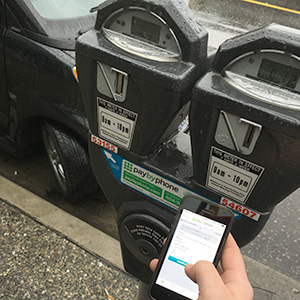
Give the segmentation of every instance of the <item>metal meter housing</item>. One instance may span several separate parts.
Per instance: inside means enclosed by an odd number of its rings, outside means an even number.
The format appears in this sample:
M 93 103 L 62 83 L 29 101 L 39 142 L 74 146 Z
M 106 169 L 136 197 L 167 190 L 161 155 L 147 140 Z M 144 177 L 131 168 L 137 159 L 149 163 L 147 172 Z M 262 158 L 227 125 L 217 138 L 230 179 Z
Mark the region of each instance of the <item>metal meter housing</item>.
M 259 228 L 266 222 L 275 206 L 300 185 L 300 157 L 299 153 L 300 139 L 300 31 L 275 24 L 269 26 L 226 41 L 220 46 L 211 69 L 196 85 L 193 94 L 191 107 L 190 120 L 193 155 L 194 180 L 198 184 L 220 195 L 222 203 L 233 208 L 238 208 L 238 212 L 247 213 L 251 210 L 260 216 L 257 220 L 248 220 L 249 225 L 242 224 L 245 220 L 241 220 L 240 226 L 235 225 L 236 236 L 250 235 L 255 231 L 253 227 Z
M 102 190 L 117 212 L 117 221 L 125 270 L 145 282 L 149 282 L 151 275 L 149 264 L 151 259 L 158 256 L 163 246 L 163 241 L 172 222 L 175 211 L 172 207 L 160 203 L 142 192 L 143 188 L 156 193 L 155 182 L 148 185 L 136 179 L 137 175 L 143 173 L 145 178 L 158 169 L 151 165 L 151 157 L 158 153 L 162 153 L 165 146 L 178 132 L 178 128 L 189 112 L 191 94 L 194 84 L 206 72 L 207 46 L 207 31 L 201 26 L 184 1 L 150 0 L 109 0 L 99 5 L 95 28 L 79 37 L 76 46 L 76 62 L 85 109 L 89 122 L 91 137 L 89 148 L 90 157 L 95 175 Z M 125 185 L 123 175 L 131 182 L 131 186 Z M 161 184 L 172 186 L 161 177 Z M 134 189 L 134 183 L 140 185 L 139 189 Z M 171 161 L 165 159 L 163 165 Z
M 193 85 L 206 69 L 207 45 L 207 32 L 193 17 L 191 12 L 182 3 L 174 1 L 157 1 L 114 0 L 104 2 L 99 6 L 96 24 L 94 29 L 80 37 L 77 44 L 77 64 L 81 70 L 81 74 L 91 74 L 80 78 L 84 98 L 95 99 L 85 106 L 92 133 L 124 150 L 140 156 L 146 156 L 158 149 L 163 142 L 177 132 L 178 127 L 188 113 L 190 96 Z M 87 56 L 92 57 L 94 64 L 92 68 L 81 61 L 85 60 Z M 114 119 L 109 119 L 109 109 L 114 109 Z M 94 82 L 95 90 L 90 89 L 90 84 L 83 84 L 88 81 Z M 123 114 L 120 118 L 116 115 L 119 110 L 123 110 Z M 117 124 L 114 128 L 111 124 Z

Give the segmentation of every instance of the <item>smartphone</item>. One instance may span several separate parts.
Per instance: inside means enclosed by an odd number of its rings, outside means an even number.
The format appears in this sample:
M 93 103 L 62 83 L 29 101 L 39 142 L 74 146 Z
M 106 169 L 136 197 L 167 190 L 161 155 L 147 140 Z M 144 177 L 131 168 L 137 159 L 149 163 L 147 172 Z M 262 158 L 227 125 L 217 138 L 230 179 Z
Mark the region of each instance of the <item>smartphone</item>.
M 151 299 L 162 300 L 170 299 L 174 300 L 193 299 L 198 299 L 198 294 L 199 290 L 198 285 L 188 278 L 184 270 L 185 265 L 189 263 L 193 264 L 200 260 L 204 260 L 212 262 L 216 267 L 219 260 L 227 237 L 232 226 L 234 215 L 232 211 L 225 207 L 200 196 L 187 195 L 182 201 L 163 250 L 160 257 L 158 265 L 153 275 L 149 289 L 149 295 Z

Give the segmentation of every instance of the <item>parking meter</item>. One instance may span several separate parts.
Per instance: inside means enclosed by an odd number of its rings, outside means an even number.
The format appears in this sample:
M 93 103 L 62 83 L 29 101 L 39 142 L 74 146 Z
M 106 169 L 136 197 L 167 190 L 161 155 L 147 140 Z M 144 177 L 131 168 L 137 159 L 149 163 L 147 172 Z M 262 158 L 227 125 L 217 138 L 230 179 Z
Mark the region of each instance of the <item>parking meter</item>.
M 200 185 L 220 195 L 220 202 L 245 216 L 244 221 L 237 222 L 234 231 L 237 237 L 244 236 L 242 244 L 257 231 L 254 227 L 259 227 L 258 223 L 266 221 L 275 206 L 300 185 L 300 151 L 300 31 L 279 25 L 272 24 L 266 28 L 251 32 L 227 41 L 220 46 L 211 70 L 197 84 L 193 93 L 190 116 L 190 120 L 193 155 L 194 180 Z M 249 221 L 246 226 L 245 220 Z
M 84 66 L 93 78 L 81 78 L 81 82 L 88 79 L 95 82 L 95 90 L 89 90 L 89 84 L 83 85 L 82 92 L 90 99 L 97 99 L 97 106 L 93 101 L 86 109 L 90 123 L 91 131 L 96 135 L 122 149 L 141 156 L 147 156 L 155 150 L 168 138 L 174 134 L 188 112 L 188 103 L 190 92 L 195 82 L 205 70 L 207 41 L 206 32 L 193 18 L 187 19 L 190 14 L 186 9 L 181 10 L 181 6 L 171 1 L 108 1 L 100 6 L 95 29 L 83 38 L 77 48 L 77 61 L 83 73 Z M 87 49 L 91 51 L 92 66 L 81 64 L 81 59 L 85 60 Z M 92 49 L 96 43 L 98 48 Z M 184 15 L 184 10 L 188 15 Z
M 207 32 L 194 18 L 182 1 L 136 0 L 111 0 L 99 5 L 96 27 L 79 37 L 76 47 L 76 55 L 80 86 L 90 127 L 89 153 L 95 174 L 101 189 L 117 211 L 117 220 L 124 265 L 127 271 L 146 283 L 150 280 L 149 262 L 160 253 L 174 216 L 182 198 L 188 194 L 197 194 L 229 207 L 236 213 L 232 232 L 240 246 L 247 244 L 261 231 L 276 204 L 299 186 L 300 176 L 297 171 L 300 163 L 300 158 L 297 154 L 300 137 L 300 84 L 299 80 L 300 31 L 274 25 L 229 40 L 221 45 L 206 76 Z M 183 120 L 189 111 L 190 135 L 181 130 Z
M 175 185 L 154 173 L 152 167 L 145 166 L 153 154 L 161 151 L 163 145 L 177 134 L 179 126 L 188 114 L 192 89 L 195 83 L 205 72 L 207 51 L 207 32 L 196 20 L 183 1 L 170 1 L 121 0 L 117 1 L 107 1 L 99 6 L 95 28 L 81 36 L 78 40 L 76 48 L 76 56 L 80 85 L 91 132 L 91 141 L 89 147 L 90 156 L 97 180 L 106 196 L 117 210 L 117 220 L 125 270 L 146 282 L 150 280 L 149 262 L 153 257 L 157 257 L 163 245 L 163 241 L 168 232 L 175 210 L 179 203 L 178 196 L 163 195 L 163 188 L 178 189 Z M 153 194 L 157 198 L 167 198 L 177 202 L 170 207 L 169 200 L 158 200 L 148 196 Z

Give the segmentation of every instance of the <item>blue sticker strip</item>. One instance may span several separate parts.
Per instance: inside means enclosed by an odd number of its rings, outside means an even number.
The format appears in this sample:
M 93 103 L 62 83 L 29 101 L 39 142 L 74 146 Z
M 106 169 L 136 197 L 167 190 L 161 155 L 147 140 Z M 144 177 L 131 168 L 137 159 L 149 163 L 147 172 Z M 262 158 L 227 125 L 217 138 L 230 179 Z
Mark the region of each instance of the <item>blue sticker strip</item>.
M 189 194 L 199 195 L 192 191 L 177 184 L 148 170 L 137 165 L 110 151 L 103 149 L 103 153 L 112 172 L 116 179 L 121 183 L 171 208 L 177 210 L 183 197 Z M 235 219 L 241 218 L 241 215 L 235 212 Z

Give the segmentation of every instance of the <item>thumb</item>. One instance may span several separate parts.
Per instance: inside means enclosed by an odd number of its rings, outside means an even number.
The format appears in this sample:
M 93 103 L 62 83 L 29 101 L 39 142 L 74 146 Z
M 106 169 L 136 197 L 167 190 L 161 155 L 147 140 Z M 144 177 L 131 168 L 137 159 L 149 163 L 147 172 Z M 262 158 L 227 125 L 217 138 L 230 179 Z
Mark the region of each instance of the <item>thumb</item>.
M 210 290 L 216 289 L 214 288 L 219 285 L 219 284 L 224 286 L 224 284 L 217 270 L 213 264 L 207 261 L 198 261 L 195 265 L 189 264 L 185 266 L 185 271 L 188 277 L 193 281 L 198 284 L 201 289 Z

